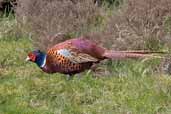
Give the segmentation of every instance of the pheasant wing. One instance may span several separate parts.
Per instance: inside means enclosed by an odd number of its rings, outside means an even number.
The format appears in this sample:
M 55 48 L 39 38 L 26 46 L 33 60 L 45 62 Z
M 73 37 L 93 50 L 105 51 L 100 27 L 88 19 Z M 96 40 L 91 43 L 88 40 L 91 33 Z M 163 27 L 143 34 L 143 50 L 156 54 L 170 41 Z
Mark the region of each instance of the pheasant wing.
M 64 57 L 65 58 L 69 59 L 71 62 L 76 63 L 81 63 L 92 62 L 96 62 L 99 60 L 97 58 L 93 57 L 90 55 L 86 53 L 79 52 L 77 49 L 73 48 L 72 49 L 62 48 L 63 49 L 55 50 L 55 54 L 54 52 L 55 55 L 60 55 Z

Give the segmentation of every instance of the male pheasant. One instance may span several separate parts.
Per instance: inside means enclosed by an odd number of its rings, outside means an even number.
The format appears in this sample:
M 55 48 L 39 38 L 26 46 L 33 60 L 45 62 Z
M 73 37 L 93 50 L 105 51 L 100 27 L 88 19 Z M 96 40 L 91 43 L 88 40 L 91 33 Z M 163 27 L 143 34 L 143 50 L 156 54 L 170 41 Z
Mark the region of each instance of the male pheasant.
M 29 53 L 26 60 L 29 61 L 31 61 L 35 63 L 45 72 L 50 73 L 54 73 L 58 72 L 60 73 L 72 75 L 85 71 L 86 69 L 90 69 L 93 65 L 94 64 L 98 63 L 103 60 L 106 59 L 115 59 L 136 58 L 146 57 L 151 56 L 152 53 L 156 53 L 155 52 L 143 51 L 116 51 L 108 50 L 98 45 L 94 42 L 90 40 L 82 38 L 74 38 L 76 39 L 71 39 L 58 44 L 57 44 L 48 50 L 47 53 L 44 53 L 39 50 L 35 50 Z

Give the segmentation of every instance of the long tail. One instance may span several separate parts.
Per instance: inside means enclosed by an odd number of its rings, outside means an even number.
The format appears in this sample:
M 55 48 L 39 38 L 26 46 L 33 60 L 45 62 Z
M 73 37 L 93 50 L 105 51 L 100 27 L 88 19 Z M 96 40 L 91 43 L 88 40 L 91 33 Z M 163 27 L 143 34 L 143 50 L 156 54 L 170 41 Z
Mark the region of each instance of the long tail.
M 162 55 L 165 54 L 169 54 L 167 52 L 157 51 L 147 51 L 143 50 L 131 51 L 116 51 L 108 50 L 104 53 L 104 57 L 108 58 L 109 59 L 119 59 L 134 58 L 140 58 L 153 57 L 157 57 L 161 56 L 162 53 Z

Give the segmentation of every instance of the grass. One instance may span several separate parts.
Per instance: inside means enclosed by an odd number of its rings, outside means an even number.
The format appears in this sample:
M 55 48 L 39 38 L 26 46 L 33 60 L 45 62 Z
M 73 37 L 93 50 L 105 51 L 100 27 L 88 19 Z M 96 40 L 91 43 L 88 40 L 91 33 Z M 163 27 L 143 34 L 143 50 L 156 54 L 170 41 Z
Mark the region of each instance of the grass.
M 16 22 L 15 19 L 6 18 L 2 18 L 0 21 L 1 26 L 0 27 L 0 114 L 171 114 L 171 77 L 161 74 L 156 74 L 153 69 L 161 62 L 156 59 L 144 61 L 145 60 L 129 60 L 108 62 L 105 66 L 112 73 L 107 76 L 94 77 L 92 73 L 83 73 L 81 78 L 75 77 L 71 80 L 66 80 L 68 79 L 64 75 L 56 73 L 57 74 L 47 74 L 43 72 L 34 64 L 24 62 L 28 52 L 33 49 L 32 43 L 28 39 L 24 38 L 15 38 L 21 35 L 17 34 L 15 26 Z M 105 67 L 102 64 L 101 67 Z
M 66 76 L 59 74 L 47 74 L 42 72 L 35 64 L 27 63 L 24 60 L 26 56 L 28 51 L 32 49 L 32 45 L 27 39 L 11 40 L 2 40 L 1 38 L 0 43 L 0 110 L 0 114 L 129 114 L 171 114 L 171 77 L 168 76 L 158 75 L 150 73 L 150 67 L 154 65 L 145 62 L 128 60 L 122 62 L 118 62 L 109 63 L 108 66 L 112 73 L 111 76 L 95 78 L 91 74 L 82 74 L 82 78 L 75 77 L 71 80 L 66 80 Z

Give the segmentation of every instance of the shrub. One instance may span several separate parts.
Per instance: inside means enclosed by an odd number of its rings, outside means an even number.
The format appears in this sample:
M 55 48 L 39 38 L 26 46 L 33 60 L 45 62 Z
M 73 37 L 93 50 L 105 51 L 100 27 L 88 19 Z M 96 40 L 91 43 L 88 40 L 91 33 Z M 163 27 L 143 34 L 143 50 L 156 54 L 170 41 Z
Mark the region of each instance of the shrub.
M 114 6 L 118 7 L 123 1 L 124 0 L 94 0 L 95 3 L 99 6 L 101 6 L 103 4 L 107 4 L 108 7 L 116 7 Z
M 16 0 L 0 0 L 0 15 L 3 16 L 1 15 L 6 16 L 7 16 L 12 13 L 14 13 L 14 7 L 16 4 Z
M 161 49 L 164 45 L 169 46 L 170 42 L 171 30 L 171 1 L 169 0 L 119 0 L 124 2 L 119 7 L 108 10 L 104 10 L 104 6 L 99 7 L 94 4 L 94 0 L 83 0 L 85 1 L 77 0 L 22 0 L 18 0 L 18 5 L 16 9 L 16 13 L 17 19 L 22 29 L 30 34 L 31 34 L 33 41 L 37 47 L 44 50 L 49 47 L 59 42 L 68 38 L 84 35 L 86 35 L 86 38 L 95 39 L 93 40 L 99 41 L 108 47 L 113 48 L 116 50 L 131 49 L 145 49 L 156 50 Z
M 34 43 L 35 43 L 37 47 L 44 50 L 49 47 L 58 42 L 62 40 L 58 37 L 60 37 L 62 33 L 62 39 L 65 39 L 67 35 L 67 37 L 73 37 L 81 35 L 87 33 L 91 31 L 95 31 L 95 28 L 100 25 L 103 21 L 103 15 L 102 8 L 98 7 L 94 4 L 92 0 L 87 0 L 74 2 L 70 0 L 18 0 L 18 5 L 16 9 L 16 13 L 17 19 L 20 24 L 24 30 L 32 34 Z
M 163 44 L 166 39 L 166 43 L 167 41 L 166 36 L 170 37 L 171 27 L 169 23 L 171 22 L 170 17 L 171 19 L 171 1 L 169 0 L 125 0 L 123 5 L 121 6 L 119 10 L 113 12 L 107 27 L 105 33 L 108 34 L 108 38 L 114 43 L 111 43 L 113 48 L 118 49 L 147 49 L 156 50 L 160 48 Z

